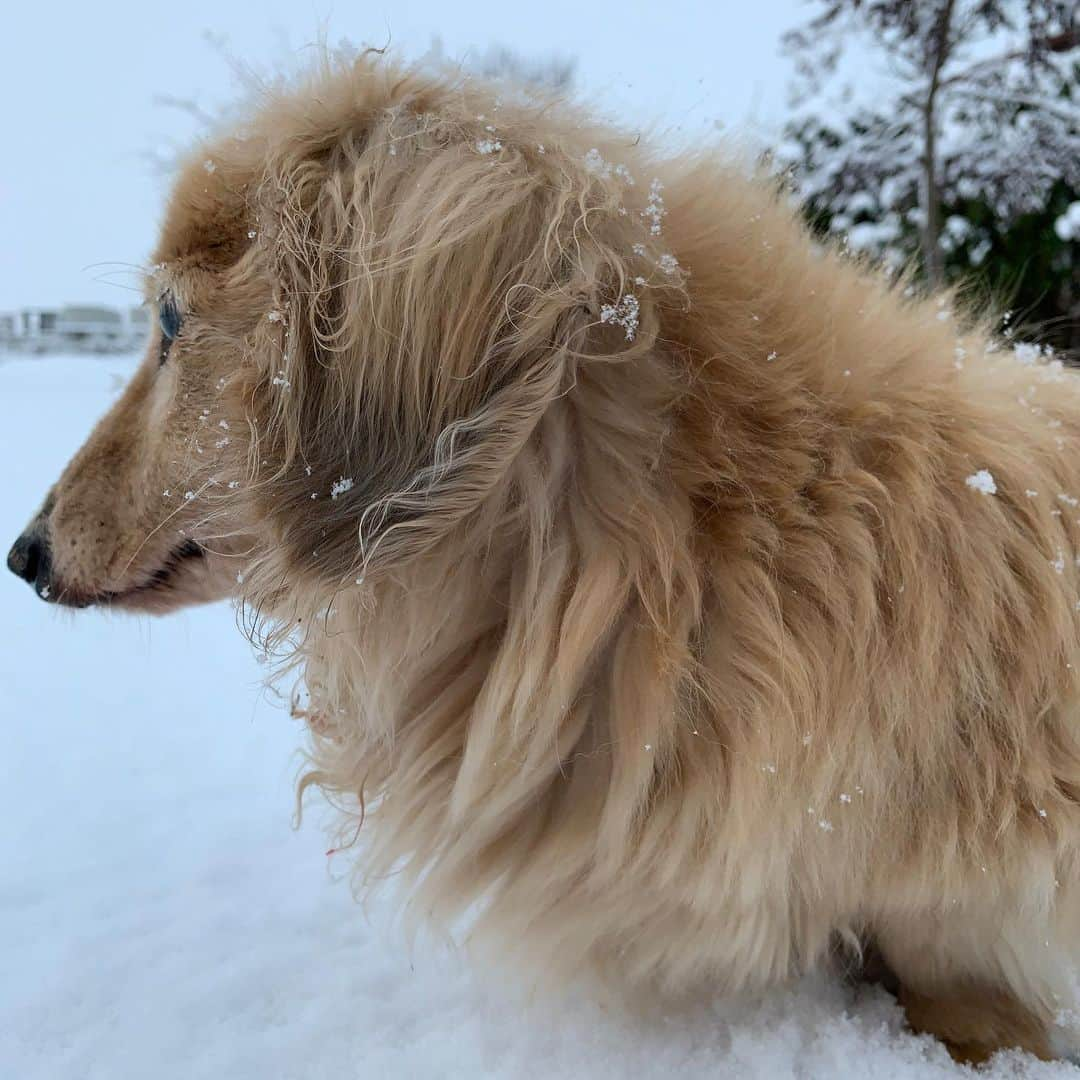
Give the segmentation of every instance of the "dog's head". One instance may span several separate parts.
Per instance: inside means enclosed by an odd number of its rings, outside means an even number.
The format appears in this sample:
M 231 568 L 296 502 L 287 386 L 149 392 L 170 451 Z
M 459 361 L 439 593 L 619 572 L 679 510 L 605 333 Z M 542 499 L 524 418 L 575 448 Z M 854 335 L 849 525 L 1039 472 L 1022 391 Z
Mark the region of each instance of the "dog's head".
M 235 587 L 236 560 L 249 546 L 241 518 L 225 510 L 228 483 L 223 470 L 235 471 L 235 457 L 229 452 L 239 414 L 223 390 L 241 367 L 242 336 L 232 319 L 237 308 L 235 274 L 245 255 L 240 229 L 244 211 L 230 190 L 235 178 L 195 175 L 190 168 L 177 185 L 152 272 L 146 276 L 146 301 L 154 311 L 157 323 L 141 364 L 120 399 L 100 422 L 45 498 L 42 507 L 8 553 L 8 566 L 48 601 L 77 608 L 97 604 L 157 612 L 225 596 Z
M 433 82 L 364 60 L 350 69 L 273 98 L 238 134 L 207 144 L 186 163 L 172 194 L 146 291 L 159 319 L 141 365 L 125 392 L 73 459 L 8 557 L 8 565 L 50 602 L 161 611 L 242 591 L 270 608 L 299 586 L 327 595 L 431 550 L 482 515 L 495 530 L 522 505 L 509 469 L 551 405 L 574 388 L 582 358 L 624 359 L 649 349 L 655 339 L 655 297 L 679 287 L 678 275 L 653 242 L 663 200 L 610 162 L 631 149 L 582 126 L 571 145 L 544 145 L 544 109 L 536 105 L 502 106 L 486 87 Z

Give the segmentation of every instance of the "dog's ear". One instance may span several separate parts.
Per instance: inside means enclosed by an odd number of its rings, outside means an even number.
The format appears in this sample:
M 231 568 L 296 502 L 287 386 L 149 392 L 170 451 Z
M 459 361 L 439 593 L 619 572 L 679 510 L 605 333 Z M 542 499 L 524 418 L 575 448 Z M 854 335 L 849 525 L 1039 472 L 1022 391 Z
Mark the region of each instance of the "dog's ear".
M 652 347 L 655 331 L 651 299 L 626 290 L 631 244 L 610 191 L 589 171 L 502 144 L 497 154 L 428 117 L 395 117 L 313 159 L 284 156 L 270 163 L 272 204 L 259 211 L 263 221 L 274 220 L 275 299 L 258 332 L 259 381 L 251 388 L 255 516 L 269 525 L 272 551 L 294 569 L 305 566 L 322 583 L 344 584 L 391 569 L 431 548 L 492 499 L 553 402 L 572 390 L 581 363 L 602 357 L 628 360 Z

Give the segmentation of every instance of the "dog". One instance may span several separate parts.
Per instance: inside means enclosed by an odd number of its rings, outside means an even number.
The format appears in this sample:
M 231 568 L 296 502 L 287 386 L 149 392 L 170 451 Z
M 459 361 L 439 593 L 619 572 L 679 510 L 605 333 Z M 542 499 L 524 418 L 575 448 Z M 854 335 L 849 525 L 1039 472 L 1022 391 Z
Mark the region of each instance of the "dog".
M 466 917 L 476 947 L 555 988 L 586 973 L 634 998 L 759 990 L 870 950 L 894 973 L 910 1022 L 970 1061 L 1014 1045 L 1046 1058 L 1076 1050 L 1074 965 L 1080 919 L 1080 404 L 1075 377 L 1059 363 L 1004 347 L 945 297 L 926 297 L 813 240 L 776 187 L 712 150 L 666 156 L 564 104 L 365 56 L 326 62 L 291 86 L 267 91 L 243 124 L 202 144 L 177 175 L 145 290 L 160 319 L 135 377 L 71 462 L 7 559 L 48 603 L 155 612 L 232 596 L 250 634 L 299 682 L 293 707 L 311 732 L 304 778 L 341 807 L 344 845 L 367 814 L 359 884 L 397 875 L 417 916 L 447 925 Z

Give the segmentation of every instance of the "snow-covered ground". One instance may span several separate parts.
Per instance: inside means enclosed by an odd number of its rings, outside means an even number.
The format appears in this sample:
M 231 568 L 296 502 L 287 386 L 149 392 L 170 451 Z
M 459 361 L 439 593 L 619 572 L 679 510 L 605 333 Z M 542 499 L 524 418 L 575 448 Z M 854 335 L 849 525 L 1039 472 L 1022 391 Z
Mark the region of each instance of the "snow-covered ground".
M 39 602 L 25 585 L 6 573 L 0 577 L 0 944 L 0 1076 L 9 1080 L 367 1078 L 427 1077 L 574 1078 L 946 1078 L 965 1074 L 934 1041 L 905 1034 L 898 1006 L 884 992 L 810 980 L 761 1000 L 702 1004 L 692 1013 L 642 1023 L 576 1002 L 524 1009 L 504 985 L 471 975 L 461 955 L 429 946 L 406 949 L 385 898 L 360 909 L 328 857 L 316 823 L 291 830 L 292 784 L 300 735 L 295 723 L 260 690 L 261 673 L 225 605 L 154 621 L 89 612 L 71 615 Z M 5 550 L 132 367 L 128 359 L 42 357 L 0 360 L 0 544 Z M 1080 1077 L 1074 1068 L 1003 1054 L 985 1076 Z

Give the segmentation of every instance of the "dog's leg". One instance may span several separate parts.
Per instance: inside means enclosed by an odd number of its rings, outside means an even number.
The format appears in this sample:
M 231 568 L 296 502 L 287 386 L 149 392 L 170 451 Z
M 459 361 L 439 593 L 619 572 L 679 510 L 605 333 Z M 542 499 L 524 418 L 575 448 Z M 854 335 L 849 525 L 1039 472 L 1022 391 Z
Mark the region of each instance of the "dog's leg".
M 1028 1008 L 1006 989 L 969 983 L 956 983 L 951 986 L 924 991 L 901 984 L 898 996 L 912 1030 L 933 1035 L 940 1039 L 956 1061 L 975 1064 L 983 1062 L 1001 1048 L 1021 1048 L 1046 1061 L 1055 1058 L 1047 1023 Z
M 1071 967 L 1075 955 L 1059 919 L 1042 920 L 1037 916 L 1002 918 L 1000 910 L 890 919 L 874 933 L 875 944 L 899 984 L 897 994 L 913 1030 L 938 1036 L 957 1060 L 978 1063 L 1000 1049 L 1020 1048 L 1046 1060 L 1073 1056 L 1080 1045 L 1076 1031 L 1065 1026 L 1076 1008 L 1076 993 Z

